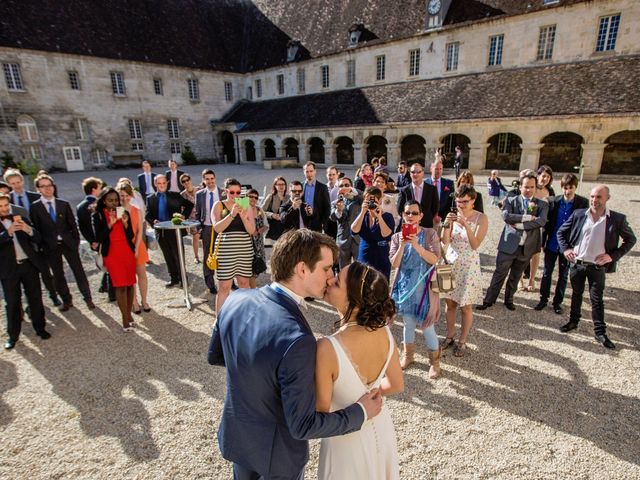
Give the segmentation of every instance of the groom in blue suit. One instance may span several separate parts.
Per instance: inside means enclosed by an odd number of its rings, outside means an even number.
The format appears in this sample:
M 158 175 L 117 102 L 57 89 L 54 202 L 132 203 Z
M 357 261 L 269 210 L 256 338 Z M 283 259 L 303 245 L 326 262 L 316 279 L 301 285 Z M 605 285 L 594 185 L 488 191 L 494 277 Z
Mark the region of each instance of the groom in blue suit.
M 347 408 L 331 413 L 316 412 L 315 378 L 316 340 L 301 310 L 307 308 L 304 297 L 323 298 L 327 285 L 334 281 L 332 268 L 337 258 L 337 248 L 334 241 L 327 236 L 305 229 L 287 231 L 274 246 L 271 261 L 273 283 L 257 290 L 239 290 L 229 297 L 221 310 L 213 332 L 208 354 L 209 364 L 227 366 L 227 394 L 218 435 L 219 447 L 224 458 L 233 462 L 234 480 L 271 479 L 302 479 L 308 457 L 308 439 L 343 435 L 359 430 L 366 420 L 378 414 L 381 408 L 381 394 L 377 391 L 369 393 Z

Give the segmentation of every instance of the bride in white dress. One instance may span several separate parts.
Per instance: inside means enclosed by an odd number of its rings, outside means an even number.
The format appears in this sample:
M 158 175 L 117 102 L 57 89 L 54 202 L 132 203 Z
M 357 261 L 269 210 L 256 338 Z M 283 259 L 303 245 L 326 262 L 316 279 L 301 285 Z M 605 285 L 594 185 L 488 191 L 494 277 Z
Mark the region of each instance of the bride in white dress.
M 383 274 L 364 264 L 356 262 L 342 269 L 334 284 L 328 287 L 325 299 L 337 309 L 341 316 L 336 334 L 318 340 L 316 364 L 316 381 L 317 411 L 332 412 L 353 404 L 366 392 L 379 388 L 383 396 L 404 391 L 404 382 L 396 345 L 387 324 L 395 312 L 395 306 L 389 295 L 389 285 Z M 322 439 L 320 450 L 318 479 L 378 480 L 399 479 L 399 472 L 396 436 L 388 408 L 384 404 L 381 413 L 372 419 L 367 420 L 359 431 L 345 435 Z

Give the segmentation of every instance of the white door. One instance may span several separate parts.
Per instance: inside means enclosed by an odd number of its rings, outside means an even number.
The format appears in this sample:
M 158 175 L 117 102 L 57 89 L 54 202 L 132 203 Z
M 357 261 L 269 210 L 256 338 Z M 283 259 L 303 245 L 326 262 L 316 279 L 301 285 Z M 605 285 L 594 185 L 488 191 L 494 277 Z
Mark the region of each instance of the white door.
M 72 147 L 63 147 L 63 150 L 66 166 L 67 171 L 80 171 L 84 169 L 80 147 L 76 146 Z

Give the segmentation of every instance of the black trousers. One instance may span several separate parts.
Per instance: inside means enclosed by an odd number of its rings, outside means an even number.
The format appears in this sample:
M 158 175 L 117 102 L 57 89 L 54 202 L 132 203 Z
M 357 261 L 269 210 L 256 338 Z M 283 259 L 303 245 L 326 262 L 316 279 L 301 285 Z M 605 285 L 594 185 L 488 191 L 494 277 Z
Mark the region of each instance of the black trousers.
M 171 230 L 172 231 L 165 231 L 159 232 L 157 239 L 167 265 L 168 271 L 172 282 L 181 282 L 181 273 L 179 259 L 179 255 L 175 231 Z
M 245 468 L 236 463 L 233 463 L 233 480 L 260 480 L 265 478 L 258 473 Z M 269 477 L 274 480 L 304 480 L 304 469 L 302 469 L 300 473 L 296 476 L 288 478 L 283 477 L 279 476 L 275 477 L 273 476 Z
M 60 295 L 64 303 L 70 303 L 72 298 L 70 292 L 65 276 L 63 262 L 63 257 L 65 258 L 74 275 L 75 280 L 82 295 L 85 300 L 91 300 L 92 297 L 87 277 L 82 265 L 78 248 L 71 248 L 61 242 L 56 249 L 45 251 L 47 261 L 53 273 L 55 288 Z
M 34 330 L 39 333 L 45 330 L 45 318 L 39 272 L 33 264 L 28 260 L 16 265 L 8 278 L 2 279 L 2 286 L 6 305 L 7 323 L 7 333 L 10 340 L 17 341 L 21 333 L 22 309 L 22 286 L 28 301 L 30 316 Z
M 326 228 L 324 233 L 333 238 L 334 239 L 336 239 L 337 235 L 337 223 L 331 220 L 328 220 L 327 224 L 327 228 Z
M 560 306 L 563 301 L 568 281 L 569 269 L 569 263 L 562 253 L 545 249 L 544 262 L 544 269 L 540 287 L 540 301 L 546 303 L 549 298 L 551 289 L 552 277 L 555 267 L 557 261 L 559 268 L 558 279 L 552 303 L 555 306 Z
M 499 251 L 496 260 L 496 268 L 493 274 L 490 285 L 486 292 L 484 302 L 491 304 L 495 303 L 506 278 L 507 282 L 504 298 L 505 303 L 513 303 L 513 296 L 517 290 L 518 282 L 531 257 L 524 254 L 524 250 L 523 246 L 519 246 L 515 253 L 511 254 Z
M 602 335 L 606 334 L 606 324 L 604 318 L 604 306 L 603 295 L 605 284 L 605 268 L 601 266 L 572 264 L 569 273 L 571 284 L 573 291 L 571 302 L 570 317 L 570 321 L 577 323 L 581 317 L 581 308 L 586 281 L 588 281 L 592 313 L 592 319 L 594 326 L 594 331 L 596 335 Z
M 46 289 L 49 293 L 49 297 L 53 300 L 57 297 L 57 292 L 55 286 L 55 282 L 53 277 L 49 268 L 44 271 L 38 273 L 41 275 L 42 281 Z M 44 263 L 48 265 L 48 263 L 45 255 L 42 253 L 43 257 Z
M 202 266 L 203 264 L 203 273 L 205 281 L 206 286 L 210 289 L 215 287 L 215 270 L 210 270 L 207 265 L 207 260 L 209 253 L 212 231 L 214 234 L 214 241 L 212 250 L 215 251 L 215 246 L 216 236 L 213 230 L 212 226 L 203 225 L 203 228 L 201 233 L 201 237 L 203 245 L 203 253 L 204 251 Z

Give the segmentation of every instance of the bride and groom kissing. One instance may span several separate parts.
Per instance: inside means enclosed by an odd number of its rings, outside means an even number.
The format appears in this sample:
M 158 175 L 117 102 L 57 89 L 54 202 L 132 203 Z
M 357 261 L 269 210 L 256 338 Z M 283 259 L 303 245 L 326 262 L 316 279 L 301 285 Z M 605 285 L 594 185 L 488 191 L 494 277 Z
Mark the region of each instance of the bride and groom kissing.
M 234 479 L 302 479 L 309 456 L 308 439 L 322 438 L 318 471 L 319 479 L 391 479 L 399 477 L 396 437 L 389 413 L 381 397 L 403 391 L 404 385 L 396 346 L 387 324 L 395 311 L 385 276 L 358 261 L 342 269 L 338 277 L 334 277 L 333 268 L 338 252 L 335 242 L 327 236 L 305 229 L 286 232 L 274 246 L 271 259 L 272 283 L 259 289 L 237 291 L 225 302 L 214 328 L 208 354 L 209 364 L 227 366 L 227 393 L 217 439 L 223 457 L 233 463 Z M 316 341 L 302 311 L 307 309 L 304 297 L 323 298 L 336 308 L 341 317 L 336 334 Z

